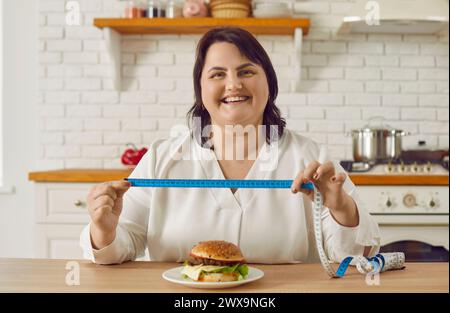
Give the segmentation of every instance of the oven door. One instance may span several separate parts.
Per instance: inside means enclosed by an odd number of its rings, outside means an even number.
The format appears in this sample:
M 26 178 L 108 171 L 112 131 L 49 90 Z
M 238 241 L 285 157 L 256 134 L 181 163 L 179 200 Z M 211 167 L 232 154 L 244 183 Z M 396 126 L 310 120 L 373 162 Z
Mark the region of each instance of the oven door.
M 449 262 L 449 230 L 448 226 L 442 225 L 385 225 L 381 224 L 380 228 L 382 240 L 380 252 L 395 252 L 400 251 L 405 253 L 405 258 L 407 262 Z

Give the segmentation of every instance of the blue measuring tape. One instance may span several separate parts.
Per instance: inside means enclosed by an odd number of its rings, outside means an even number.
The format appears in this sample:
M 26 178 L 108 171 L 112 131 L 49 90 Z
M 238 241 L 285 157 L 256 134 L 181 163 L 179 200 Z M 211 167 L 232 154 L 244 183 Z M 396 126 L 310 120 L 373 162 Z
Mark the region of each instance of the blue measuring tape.
M 385 259 L 383 255 L 382 254 L 378 254 L 374 257 L 365 257 L 366 260 L 371 264 L 371 268 L 372 268 L 374 272 L 381 272 L 384 270 L 385 266 Z M 336 276 L 339 277 L 343 277 L 345 273 L 351 262 L 354 258 L 353 256 L 348 256 L 341 262 L 337 271 L 336 272 Z
M 167 187 L 190 188 L 249 188 L 290 189 L 294 180 L 240 180 L 204 179 L 149 179 L 127 178 L 125 180 L 130 182 L 132 187 Z M 313 190 L 315 186 L 311 183 L 305 183 L 301 185 L 301 189 Z

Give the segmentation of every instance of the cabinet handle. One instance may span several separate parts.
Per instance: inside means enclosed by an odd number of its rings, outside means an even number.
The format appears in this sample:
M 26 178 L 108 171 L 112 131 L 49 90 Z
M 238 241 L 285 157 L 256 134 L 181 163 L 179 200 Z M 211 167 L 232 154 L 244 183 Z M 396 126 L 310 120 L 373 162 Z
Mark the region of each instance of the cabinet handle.
M 84 207 L 85 205 L 85 203 L 84 202 L 80 200 L 76 200 L 74 203 L 75 206 L 78 207 Z

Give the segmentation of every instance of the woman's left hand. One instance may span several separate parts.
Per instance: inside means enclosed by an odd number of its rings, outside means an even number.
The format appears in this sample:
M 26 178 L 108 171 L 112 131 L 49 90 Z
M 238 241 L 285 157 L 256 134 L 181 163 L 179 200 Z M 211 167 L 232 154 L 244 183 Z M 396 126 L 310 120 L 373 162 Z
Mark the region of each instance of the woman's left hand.
M 337 221 L 344 225 L 357 226 L 359 221 L 356 205 L 351 197 L 343 190 L 343 185 L 347 176 L 345 173 L 336 173 L 333 163 L 330 161 L 322 164 L 317 161 L 313 161 L 307 165 L 304 171 L 300 171 L 295 178 L 291 187 L 291 191 L 294 193 L 301 192 L 309 197 L 313 202 L 313 197 L 314 191 L 300 188 L 302 183 L 312 182 L 322 195 L 324 206 L 328 207 Z

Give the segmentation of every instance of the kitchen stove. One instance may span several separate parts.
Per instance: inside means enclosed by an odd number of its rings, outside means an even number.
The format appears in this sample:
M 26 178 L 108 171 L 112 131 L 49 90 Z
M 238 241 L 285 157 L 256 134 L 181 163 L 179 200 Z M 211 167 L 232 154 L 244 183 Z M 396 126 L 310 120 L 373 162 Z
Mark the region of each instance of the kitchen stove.
M 395 160 L 388 162 L 381 162 L 373 164 L 349 161 L 341 161 L 340 163 L 350 176 L 355 175 L 373 178 L 373 183 L 369 185 L 358 185 L 357 190 L 362 202 L 379 224 L 382 238 L 382 252 L 403 251 L 406 256 L 406 260 L 410 262 L 419 261 L 449 261 L 449 192 L 448 185 L 430 184 L 420 184 L 421 178 L 425 176 L 441 178 L 446 176 L 448 181 L 448 158 L 443 160 L 426 160 L 422 159 L 410 160 Z M 384 182 L 388 176 L 402 176 L 411 178 L 400 185 L 377 183 L 377 177 L 382 177 Z

